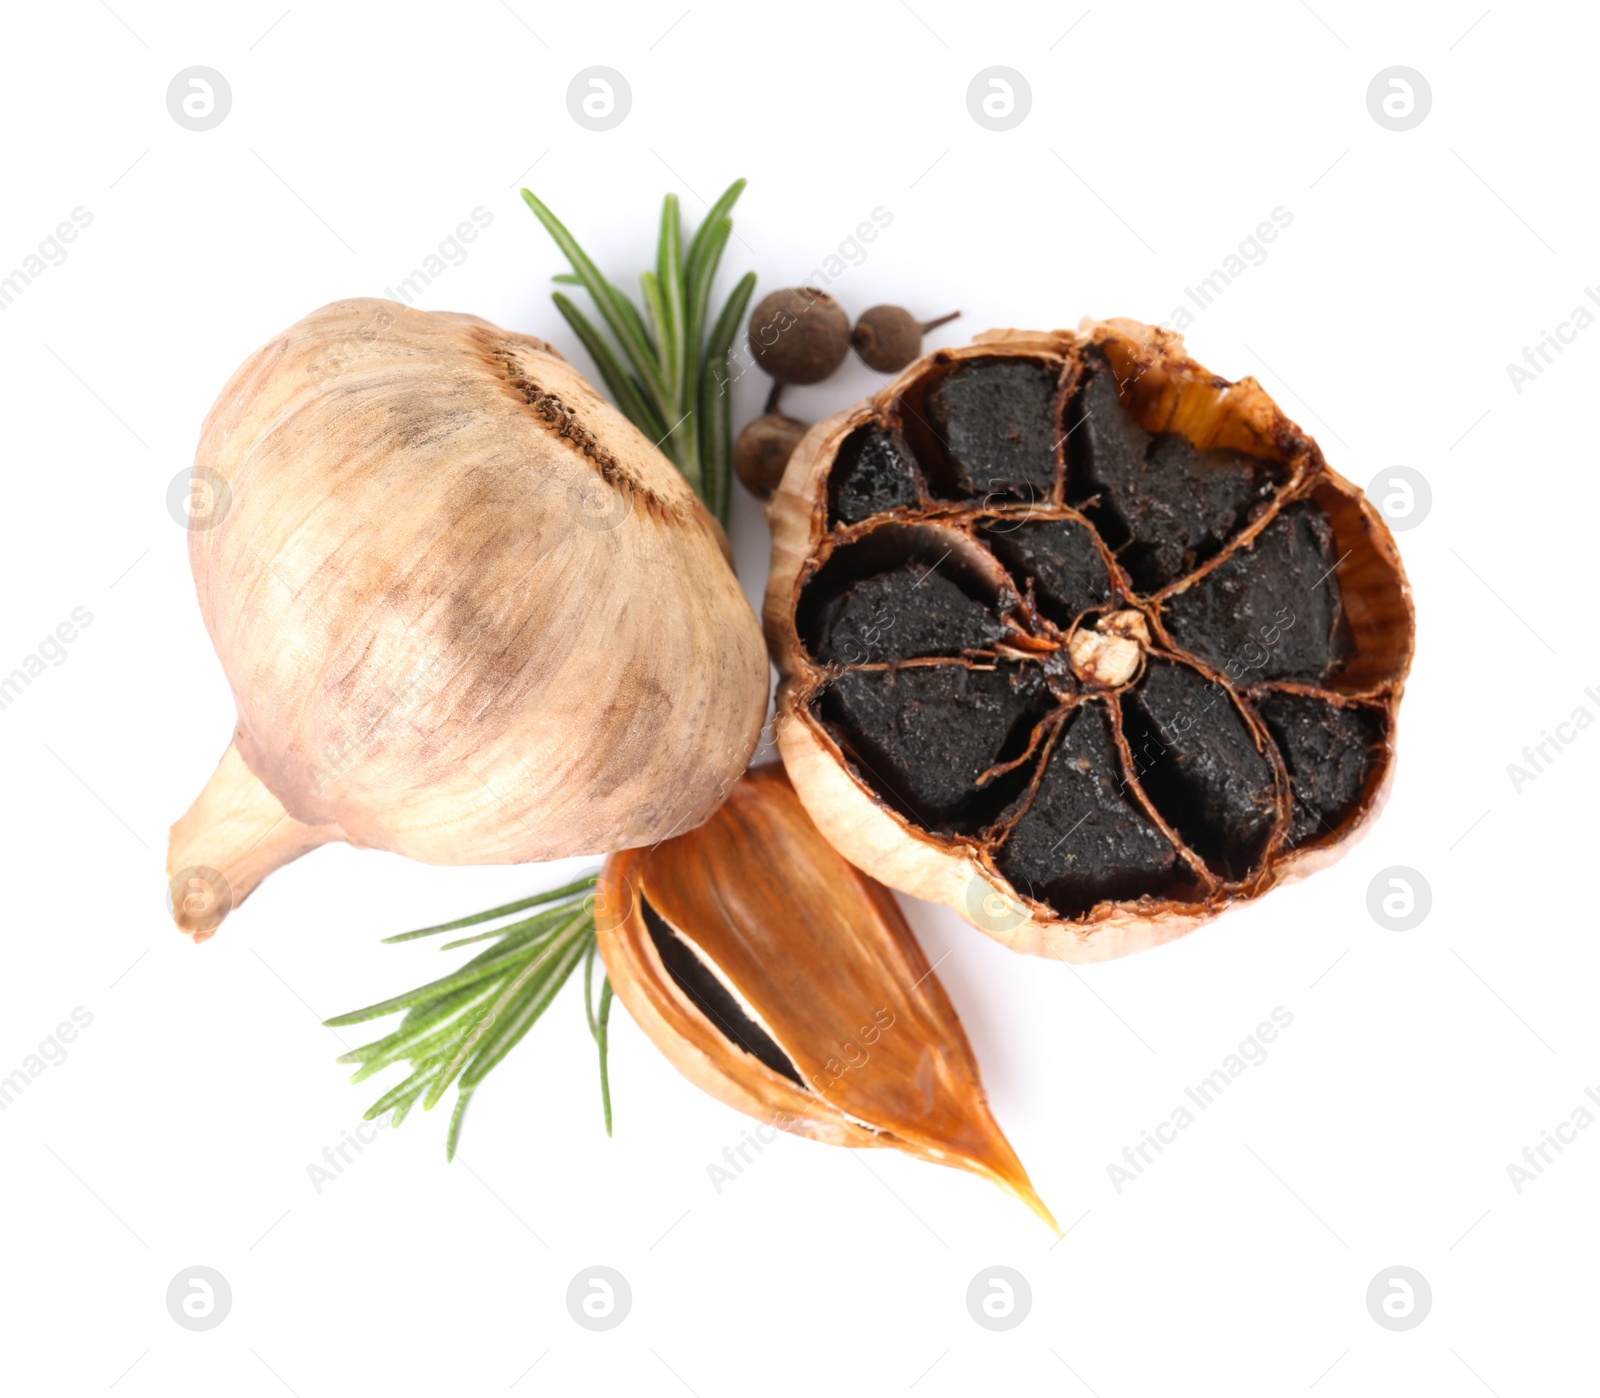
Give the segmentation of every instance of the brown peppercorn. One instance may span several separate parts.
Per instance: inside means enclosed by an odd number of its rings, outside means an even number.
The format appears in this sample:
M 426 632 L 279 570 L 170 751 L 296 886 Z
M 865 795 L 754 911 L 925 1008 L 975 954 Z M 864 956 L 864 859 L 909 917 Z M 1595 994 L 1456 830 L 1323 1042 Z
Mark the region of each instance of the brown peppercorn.
M 748 331 L 752 352 L 759 366 L 777 381 L 794 384 L 813 384 L 826 378 L 838 368 L 848 351 L 850 330 L 848 317 L 829 295 L 813 288 L 790 288 L 772 292 L 762 300 L 751 314 Z
M 767 499 L 781 480 L 790 455 L 810 425 L 776 412 L 770 412 L 746 425 L 735 440 L 732 462 L 743 485 L 759 498 Z
M 922 324 L 906 309 L 892 305 L 878 305 L 860 315 L 851 336 L 851 344 L 864 362 L 878 372 L 895 373 L 903 369 L 920 356 L 922 335 L 960 315 L 959 311 Z

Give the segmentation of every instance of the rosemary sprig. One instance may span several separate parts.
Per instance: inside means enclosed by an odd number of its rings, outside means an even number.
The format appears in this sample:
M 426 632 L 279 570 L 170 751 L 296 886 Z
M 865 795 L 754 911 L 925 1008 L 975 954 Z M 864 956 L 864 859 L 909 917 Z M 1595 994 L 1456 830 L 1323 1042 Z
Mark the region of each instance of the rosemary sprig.
M 584 287 L 621 354 L 570 298 L 557 290 L 551 299 L 593 359 L 619 409 L 673 460 L 715 516 L 726 525 L 731 489 L 731 433 L 727 401 L 729 352 L 755 286 L 755 273 L 747 273 L 735 286 L 717 319 L 707 328 L 711 289 L 731 228 L 730 212 L 747 182 L 739 178 L 719 197 L 684 249 L 678 196 L 669 193 L 663 201 L 655 268 L 640 273 L 644 314 L 607 280 L 552 211 L 527 188 L 521 194 L 574 269 L 553 278 L 558 284 Z
M 499 925 L 443 944 L 443 951 L 487 940 L 492 943 L 452 973 L 407 992 L 325 1021 L 331 1027 L 347 1026 L 404 1011 L 400 1025 L 385 1036 L 343 1055 L 338 1061 L 358 1065 L 351 1079 L 356 1083 L 404 1060 L 411 1073 L 377 1099 L 364 1115 L 368 1121 L 390 1110 L 397 1126 L 420 1099 L 424 1111 L 434 1107 L 453 1083 L 459 1088 L 446 1139 L 447 1158 L 453 1159 L 466 1106 L 479 1084 L 532 1027 L 579 964 L 585 964 L 585 1010 L 599 1051 L 602 1098 L 607 1134 L 611 1132 L 606 1026 L 611 998 L 609 979 L 602 986 L 598 1015 L 592 1007 L 592 969 L 597 950 L 594 921 L 594 874 L 571 884 L 443 924 L 385 938 L 385 942 L 401 942 L 507 919 Z

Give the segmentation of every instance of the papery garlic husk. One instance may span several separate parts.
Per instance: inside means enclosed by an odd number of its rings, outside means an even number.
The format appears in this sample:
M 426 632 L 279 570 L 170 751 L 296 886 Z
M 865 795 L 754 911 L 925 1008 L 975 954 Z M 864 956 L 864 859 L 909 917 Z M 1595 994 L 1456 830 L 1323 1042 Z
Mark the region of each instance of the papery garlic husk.
M 172 831 L 167 865 L 179 924 L 200 939 L 273 868 L 334 839 L 444 865 L 541 861 L 659 841 L 703 821 L 750 758 L 763 719 L 770 674 L 758 624 L 734 575 L 724 534 L 673 464 L 545 343 L 464 314 L 422 312 L 382 300 L 348 300 L 316 310 L 249 357 L 224 389 L 202 428 L 194 474 L 214 488 L 212 514 L 190 516 L 190 554 L 202 615 L 238 705 L 237 733 L 209 785 Z
M 780 677 L 776 741 L 797 793 L 826 837 L 854 864 L 892 888 L 948 907 L 1012 949 L 1078 963 L 1103 960 L 1173 940 L 1238 904 L 1329 865 L 1369 829 L 1392 784 L 1397 718 L 1414 647 L 1415 617 L 1399 550 L 1381 514 L 1251 377 L 1232 383 L 1189 359 L 1179 334 L 1121 318 L 1052 331 L 996 330 L 919 360 L 871 398 L 812 427 L 795 449 L 767 511 L 774 539 L 763 621 Z M 1265 674 L 1253 653 L 1281 657 L 1278 628 L 1261 627 L 1262 642 L 1207 649 L 1179 632 L 1177 617 L 1236 585 L 1229 569 L 1310 517 L 1324 555 L 1284 601 L 1303 613 L 1331 590 L 1340 659 L 1317 675 Z M 1202 685 L 1237 735 L 1241 767 L 1254 763 L 1262 836 L 1245 854 L 1210 854 L 1202 840 L 1229 846 L 1234 826 L 1183 808 L 1200 754 L 1182 751 L 1162 727 L 1123 708 L 1176 671 Z M 1262 486 L 1211 539 L 1157 578 L 1136 552 L 1164 547 L 1158 511 L 1121 519 L 1128 538 L 1111 537 L 1106 514 L 1121 509 L 1094 461 L 1150 463 L 1168 449 L 1195 481 L 1255 462 Z M 954 766 L 938 743 L 943 715 L 980 702 L 1018 708 L 1017 726 L 959 777 L 969 793 L 934 811 L 878 739 L 929 736 L 925 790 Z M 1090 746 L 1104 751 L 1106 786 L 1081 800 L 1089 825 L 1066 817 L 1029 851 L 1030 879 L 1006 871 L 1046 786 L 1066 793 Z M 1075 877 L 1121 836 L 1119 820 L 1162 871 L 1141 884 L 1130 856 L 1125 886 Z M 834 653 L 820 640 L 859 583 L 862 597 L 900 573 L 917 581 L 871 614 Z M 946 605 L 985 614 L 941 650 L 914 600 L 943 586 Z M 1344 766 L 1325 807 L 1290 749 L 1324 742 Z M 1024 531 L 1047 527 L 1082 542 L 1081 557 L 1040 549 L 1031 572 L 1009 559 Z M 1064 592 L 1093 575 L 1087 599 L 1050 616 L 1038 559 L 1059 565 Z M 1126 499 L 1142 508 L 1179 472 L 1170 465 L 1133 481 Z M 869 729 L 843 710 L 869 699 L 891 714 Z M 1038 398 L 1026 414 L 999 398 L 1005 380 Z M 994 394 L 961 389 L 983 376 Z M 950 682 L 956 666 L 975 678 Z
M 595 895 L 599 947 L 616 994 L 644 1032 L 687 1078 L 719 1100 L 765 1123 L 833 1145 L 896 1148 L 919 1158 L 971 1171 L 1003 1187 L 1056 1227 L 989 1110 L 973 1054 L 954 1009 L 890 892 L 842 859 L 807 816 L 781 766 L 773 764 L 748 771 L 706 824 L 657 846 L 613 855 L 605 863 Z

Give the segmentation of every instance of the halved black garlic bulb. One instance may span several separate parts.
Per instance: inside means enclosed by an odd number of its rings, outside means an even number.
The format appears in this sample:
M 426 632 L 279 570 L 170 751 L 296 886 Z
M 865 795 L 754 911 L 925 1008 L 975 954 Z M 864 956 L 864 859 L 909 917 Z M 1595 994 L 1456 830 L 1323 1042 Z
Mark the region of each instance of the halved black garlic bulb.
M 849 859 L 889 886 L 944 904 L 1017 949 L 1080 961 L 1110 957 L 1179 936 L 1228 906 L 1332 861 L 1379 806 L 1391 770 L 1395 719 L 1412 653 L 1414 614 L 1394 540 L 1378 514 L 1251 378 L 1231 384 L 1188 360 L 1177 335 L 1121 319 L 1056 333 L 996 332 L 920 360 L 872 400 L 814 427 L 797 448 L 769 509 L 775 544 L 764 619 L 781 674 L 779 745 L 796 789 L 818 826 Z

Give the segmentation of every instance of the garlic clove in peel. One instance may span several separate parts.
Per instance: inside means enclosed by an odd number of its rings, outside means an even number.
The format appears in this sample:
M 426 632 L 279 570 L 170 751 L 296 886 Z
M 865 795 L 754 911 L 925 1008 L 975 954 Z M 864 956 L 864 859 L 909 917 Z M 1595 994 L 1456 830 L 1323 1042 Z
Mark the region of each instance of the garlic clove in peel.
M 215 527 L 191 530 L 190 551 L 201 611 L 239 707 L 235 742 L 200 798 L 172 830 L 168 880 L 195 868 L 219 875 L 234 906 L 272 869 L 330 839 L 445 864 L 537 861 L 649 843 L 703 821 L 748 760 L 763 721 L 769 668 L 758 625 L 730 568 L 725 536 L 672 464 L 544 343 L 463 315 L 428 313 L 377 300 L 351 300 L 317 310 L 250 357 L 223 391 L 203 427 L 195 464 L 228 482 L 231 506 Z
M 920 1158 L 974 1172 L 1014 1194 L 1054 1228 L 1055 1224 L 992 1116 L 959 1018 L 890 893 L 844 860 L 812 825 L 781 766 L 771 765 L 748 771 L 710 821 L 654 848 L 628 851 L 608 858 L 596 892 L 599 945 L 616 993 L 645 1033 L 690 1080 L 723 1102 L 774 1126 L 832 1144 L 893 1147 Z

